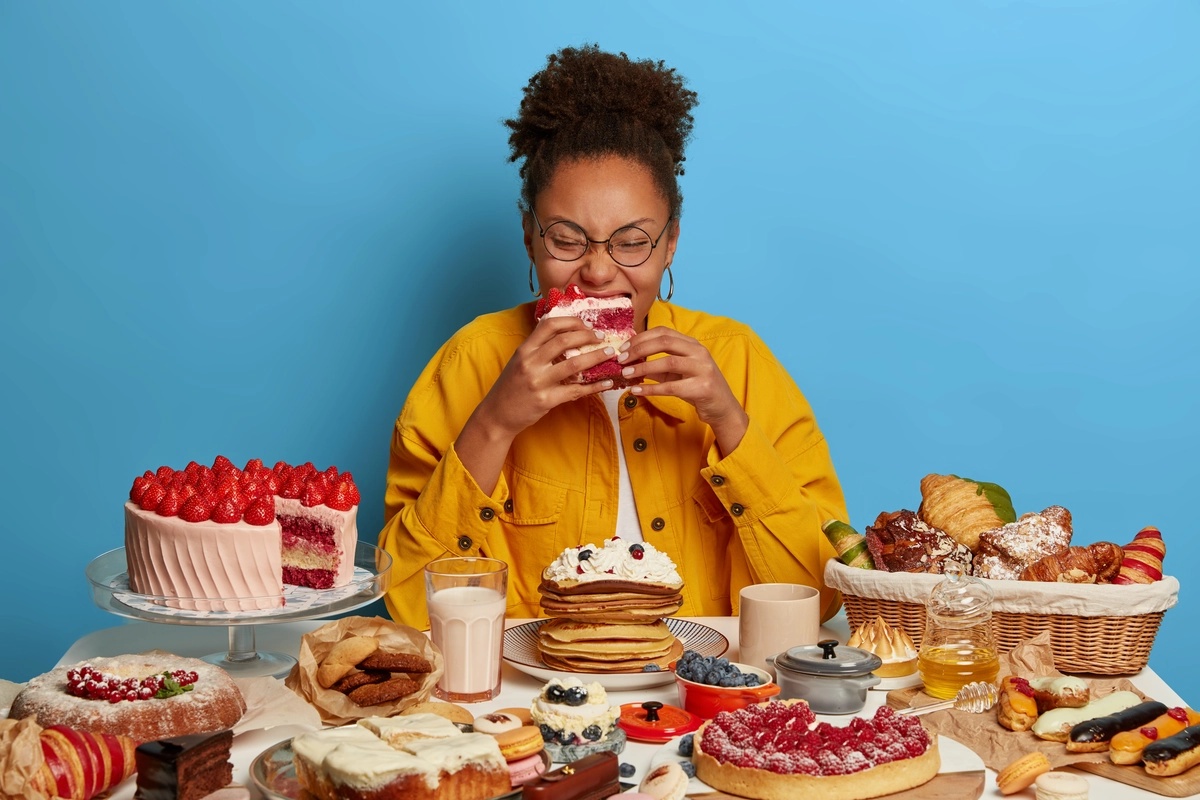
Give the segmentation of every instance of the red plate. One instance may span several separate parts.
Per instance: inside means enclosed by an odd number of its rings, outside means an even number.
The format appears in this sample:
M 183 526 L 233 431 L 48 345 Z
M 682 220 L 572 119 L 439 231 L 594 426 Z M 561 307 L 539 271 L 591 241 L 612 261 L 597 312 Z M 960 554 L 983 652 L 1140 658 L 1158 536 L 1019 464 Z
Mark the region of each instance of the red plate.
M 622 704 L 618 724 L 624 729 L 628 738 L 638 741 L 652 743 L 665 743 L 678 736 L 698 730 L 704 719 L 679 707 L 650 702 Z M 654 721 L 648 718 L 656 715 Z

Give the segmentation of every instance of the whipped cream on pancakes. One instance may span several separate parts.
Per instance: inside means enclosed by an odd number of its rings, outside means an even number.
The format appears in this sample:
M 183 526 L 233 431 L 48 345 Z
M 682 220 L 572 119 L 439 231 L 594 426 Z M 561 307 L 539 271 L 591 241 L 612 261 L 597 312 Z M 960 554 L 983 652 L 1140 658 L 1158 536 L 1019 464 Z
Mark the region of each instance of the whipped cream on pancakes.
M 674 563 L 668 556 L 649 543 L 628 543 L 616 537 L 604 541 L 600 548 L 591 543 L 566 549 L 543 572 L 543 579 L 559 583 L 583 582 L 618 579 L 623 581 L 679 587 L 684 583 Z

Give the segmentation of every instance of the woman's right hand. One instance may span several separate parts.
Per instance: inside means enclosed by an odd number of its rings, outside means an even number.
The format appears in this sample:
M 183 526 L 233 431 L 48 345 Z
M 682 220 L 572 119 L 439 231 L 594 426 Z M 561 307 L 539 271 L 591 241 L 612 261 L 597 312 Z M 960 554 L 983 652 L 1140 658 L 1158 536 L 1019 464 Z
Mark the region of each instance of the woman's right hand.
M 545 317 L 538 323 L 529 337 L 518 347 L 473 417 L 493 429 L 493 433 L 511 439 L 535 423 L 553 408 L 564 403 L 611 388 L 612 380 L 588 384 L 564 383 L 570 377 L 614 357 L 616 352 L 609 347 L 563 359 L 567 351 L 594 344 L 603 337 L 576 317 Z

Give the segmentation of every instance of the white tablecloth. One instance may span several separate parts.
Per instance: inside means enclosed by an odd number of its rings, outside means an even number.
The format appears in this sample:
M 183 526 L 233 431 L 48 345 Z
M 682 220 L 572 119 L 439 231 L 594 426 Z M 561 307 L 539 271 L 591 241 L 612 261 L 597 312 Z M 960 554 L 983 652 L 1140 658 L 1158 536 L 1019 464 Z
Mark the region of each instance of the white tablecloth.
M 133 622 L 88 634 L 76 641 L 60 659 L 59 664 L 70 664 L 91 658 L 160 649 L 186 656 L 199 656 L 227 651 L 229 629 Z M 527 706 L 542 687 L 542 681 L 524 674 L 505 663 L 501 695 L 493 700 L 467 706 L 478 715 L 508 706 Z M 298 729 L 277 728 L 240 735 L 236 740 L 233 753 L 235 781 L 250 786 L 249 767 L 254 757 L 269 746 L 298 733 Z M 319 620 L 255 626 L 257 651 L 296 654 L 301 635 L 326 623 Z M 1155 794 L 1090 775 L 1086 777 L 1091 786 L 1090 800 L 1134 800 L 1160 797 Z M 1171 706 L 1184 704 L 1178 695 L 1152 669 L 1147 668 L 1131 679 L 1145 694 Z M 678 705 L 677 687 L 672 683 L 651 689 L 609 693 L 611 703 L 618 704 L 653 700 Z M 630 741 L 619 759 L 636 766 L 638 780 L 662 746 Z M 729 658 L 737 660 L 738 618 L 718 617 L 698 617 L 695 621 L 721 631 L 731 642 Z M 822 628 L 821 636 L 846 641 L 849 633 L 844 615 L 839 615 Z M 886 692 L 870 690 L 864 714 L 869 714 L 886 701 Z M 999 797 L 993 772 L 989 769 L 983 797 Z M 112 800 L 127 800 L 134 794 L 131 780 L 114 792 Z M 1033 797 L 1032 789 L 1013 797 Z M 835 723 L 845 718 L 827 717 Z M 512 620 L 509 624 L 517 624 L 525 620 Z

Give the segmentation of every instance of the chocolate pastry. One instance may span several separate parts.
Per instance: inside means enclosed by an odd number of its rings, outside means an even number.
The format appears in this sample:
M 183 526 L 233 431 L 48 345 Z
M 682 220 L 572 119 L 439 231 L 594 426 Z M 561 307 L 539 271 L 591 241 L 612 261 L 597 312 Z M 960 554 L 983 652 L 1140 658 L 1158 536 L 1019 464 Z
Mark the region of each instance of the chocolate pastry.
M 865 537 L 873 560 L 877 568 L 895 572 L 943 573 L 946 560 L 955 560 L 969 571 L 972 559 L 971 551 L 965 546 L 958 543 L 943 531 L 926 524 L 911 510 L 881 513 L 872 525 L 866 528 Z
M 612 752 L 606 751 L 590 755 L 540 776 L 537 781 L 523 786 L 522 800 L 604 800 L 620 793 L 618 756 Z

